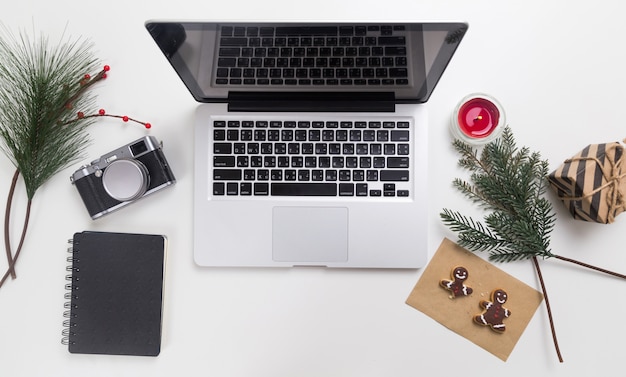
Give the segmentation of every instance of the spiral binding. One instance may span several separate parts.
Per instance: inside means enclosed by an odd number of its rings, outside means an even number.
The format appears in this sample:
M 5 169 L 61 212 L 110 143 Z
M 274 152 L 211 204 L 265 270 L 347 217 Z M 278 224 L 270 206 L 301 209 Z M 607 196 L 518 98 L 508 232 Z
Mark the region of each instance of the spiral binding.
M 64 299 L 67 300 L 64 304 L 65 310 L 62 317 L 66 318 L 63 322 L 63 326 L 61 343 L 64 345 L 70 345 L 69 337 L 76 334 L 71 330 L 77 325 L 74 321 L 76 314 L 72 313 L 72 309 L 77 309 L 76 300 L 78 300 L 78 296 L 76 292 L 78 288 L 76 284 L 79 278 L 73 276 L 73 272 L 78 272 L 79 268 L 75 265 L 80 261 L 77 257 L 78 250 L 75 250 L 73 246 L 73 240 L 69 238 L 67 252 L 71 254 L 66 260 L 69 263 L 65 270 L 69 272 L 64 279 L 70 282 L 65 285 L 65 289 L 69 291 L 64 294 Z

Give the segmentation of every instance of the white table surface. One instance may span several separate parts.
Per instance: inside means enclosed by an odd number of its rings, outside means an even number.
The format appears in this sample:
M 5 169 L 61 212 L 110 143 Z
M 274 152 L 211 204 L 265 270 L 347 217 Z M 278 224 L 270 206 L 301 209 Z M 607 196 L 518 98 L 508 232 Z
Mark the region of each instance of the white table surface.
M 429 197 L 422 199 L 429 208 L 429 256 L 433 254 L 443 237 L 456 237 L 441 224 L 438 214 L 444 206 L 480 216 L 479 211 L 450 186 L 452 178 L 466 175 L 457 166 L 447 126 L 452 108 L 466 94 L 479 91 L 496 96 L 502 103 L 519 144 L 541 152 L 552 169 L 590 143 L 616 141 L 626 137 L 624 122 L 624 97 L 626 57 L 622 26 L 626 6 L 620 1 L 408 1 L 319 0 L 314 2 L 260 1 L 78 1 L 2 1 L 0 21 L 11 30 L 42 31 L 54 39 L 63 32 L 92 39 L 98 57 L 111 66 L 110 78 L 96 88 L 100 108 L 152 122 L 151 134 L 163 140 L 166 153 L 179 181 L 174 187 L 117 214 L 92 223 L 68 178 L 76 167 L 68 168 L 46 183 L 36 194 L 26 245 L 17 266 L 18 278 L 0 289 L 0 375 L 5 376 L 139 376 L 184 375 L 229 376 L 481 376 L 485 375 L 534 376 L 549 375 L 559 376 L 620 374 L 626 331 L 626 282 L 553 260 L 541 261 L 565 363 L 557 363 L 544 306 L 539 308 L 507 362 L 503 362 L 404 303 L 422 271 L 291 269 L 217 269 L 196 267 L 192 258 L 192 115 L 197 106 L 145 31 L 143 21 L 154 18 L 203 19 L 466 20 L 471 27 L 428 104 L 431 171 L 422 181 L 429 186 Z M 89 230 L 165 233 L 170 241 L 165 287 L 164 336 L 161 355 L 156 358 L 74 355 L 61 345 L 66 240 L 76 231 Z M 623 247 L 626 213 L 610 226 L 574 221 L 552 195 L 558 219 L 552 238 L 553 252 L 626 273 L 626 253 Z M 88 130 L 94 142 L 87 152 L 90 157 L 144 135 L 143 128 L 105 118 Z M 530 261 L 498 265 L 504 270 L 532 286 L 539 287 Z M 0 155 L 0 198 L 5 198 L 14 169 L 6 157 Z M 22 189 L 17 193 L 13 232 L 16 238 L 25 197 Z

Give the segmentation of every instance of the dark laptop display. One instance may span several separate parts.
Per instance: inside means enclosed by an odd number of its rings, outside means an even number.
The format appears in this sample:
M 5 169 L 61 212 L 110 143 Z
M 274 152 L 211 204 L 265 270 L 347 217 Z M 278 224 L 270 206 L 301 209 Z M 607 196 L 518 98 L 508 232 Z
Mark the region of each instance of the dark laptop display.
M 317 109 L 341 111 L 355 111 L 357 105 L 361 111 L 393 111 L 395 103 L 422 103 L 427 101 L 467 29 L 464 23 L 316 23 L 307 24 L 177 22 L 148 22 L 146 27 L 196 100 L 200 102 L 228 102 L 231 110 L 265 110 L 313 111 Z

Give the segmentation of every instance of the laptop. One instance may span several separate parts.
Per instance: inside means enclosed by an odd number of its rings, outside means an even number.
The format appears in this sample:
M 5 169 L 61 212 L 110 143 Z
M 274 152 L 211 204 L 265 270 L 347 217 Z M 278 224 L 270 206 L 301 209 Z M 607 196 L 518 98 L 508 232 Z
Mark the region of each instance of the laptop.
M 460 22 L 231 22 L 147 21 L 145 26 L 194 99 L 200 103 L 195 114 L 194 143 L 193 251 L 195 262 L 201 266 L 264 267 L 318 266 L 340 268 L 418 268 L 425 265 L 427 257 L 428 206 L 427 143 L 428 119 L 425 104 L 466 32 L 468 24 Z

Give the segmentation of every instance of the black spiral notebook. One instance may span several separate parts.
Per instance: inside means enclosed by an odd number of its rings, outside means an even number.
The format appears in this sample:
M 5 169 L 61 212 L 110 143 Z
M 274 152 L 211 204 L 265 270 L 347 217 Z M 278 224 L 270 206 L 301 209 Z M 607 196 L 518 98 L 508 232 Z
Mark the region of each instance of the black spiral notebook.
M 156 356 L 160 353 L 161 341 L 164 266 L 166 247 L 166 238 L 161 235 L 97 232 L 76 232 L 67 251 L 72 253 L 68 260 L 69 282 L 66 286 L 66 308 L 62 343 L 67 345 L 70 353 Z

